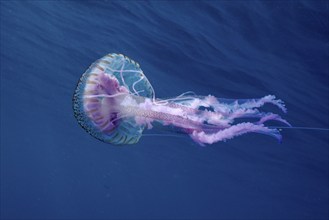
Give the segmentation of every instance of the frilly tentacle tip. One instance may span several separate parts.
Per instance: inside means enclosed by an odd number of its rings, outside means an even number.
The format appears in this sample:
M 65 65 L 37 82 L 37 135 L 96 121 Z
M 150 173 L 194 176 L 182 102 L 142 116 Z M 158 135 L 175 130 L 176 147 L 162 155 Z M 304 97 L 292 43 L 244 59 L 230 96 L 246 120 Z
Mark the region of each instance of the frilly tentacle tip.
M 279 99 L 279 100 L 276 101 L 276 105 L 285 113 L 287 113 L 287 109 L 283 101 Z
M 288 112 L 287 107 L 286 109 L 285 105 L 283 105 L 282 108 L 281 108 L 284 113 L 287 114 Z
M 287 120 L 283 119 L 280 120 L 280 121 L 289 127 L 293 127 L 292 126 Z
M 277 138 L 279 144 L 282 144 L 282 138 L 283 140 L 282 135 L 277 135 L 276 139 Z

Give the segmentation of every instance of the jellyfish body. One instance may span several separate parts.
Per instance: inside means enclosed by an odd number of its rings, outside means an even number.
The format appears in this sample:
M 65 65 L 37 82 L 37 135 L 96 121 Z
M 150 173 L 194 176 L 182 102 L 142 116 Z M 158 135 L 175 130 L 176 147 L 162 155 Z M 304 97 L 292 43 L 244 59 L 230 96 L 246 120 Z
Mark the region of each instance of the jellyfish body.
M 274 96 L 269 95 L 259 99 L 238 100 L 220 99 L 213 96 L 200 96 L 190 93 L 185 93 L 172 99 L 157 99 L 152 86 L 137 63 L 120 54 L 108 54 L 91 65 L 87 71 L 83 74 L 74 93 L 73 102 L 74 113 L 80 125 L 95 138 L 111 144 L 133 144 L 138 142 L 145 128 L 151 129 L 154 122 L 160 123 L 164 126 L 171 126 L 191 136 L 193 140 L 201 145 L 223 141 L 246 133 L 253 132 L 270 135 L 281 141 L 281 136 L 278 130 L 264 125 L 265 121 L 275 120 L 290 126 L 288 122 L 276 114 L 262 112 L 258 109 L 268 103 L 275 105 L 286 113 L 286 108 L 281 100 L 277 100 Z M 243 121 L 237 124 L 237 120 Z

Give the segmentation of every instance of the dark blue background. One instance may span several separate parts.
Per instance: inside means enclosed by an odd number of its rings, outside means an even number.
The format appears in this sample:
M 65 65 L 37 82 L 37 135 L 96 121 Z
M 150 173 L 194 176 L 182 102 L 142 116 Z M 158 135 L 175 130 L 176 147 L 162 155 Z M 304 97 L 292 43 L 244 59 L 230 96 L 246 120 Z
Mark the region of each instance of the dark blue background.
M 279 144 L 270 137 L 254 134 L 245 135 L 226 142 L 220 142 L 204 148 L 195 144 L 189 138 L 155 137 L 143 137 L 137 145 L 121 147 L 108 145 L 89 136 L 77 123 L 73 115 L 71 99 L 77 82 L 81 75 L 92 62 L 106 54 L 114 52 L 124 54 L 138 62 L 154 87 L 158 97 L 170 97 L 191 90 L 200 95 L 210 94 L 223 98 L 257 98 L 269 94 L 273 94 L 285 101 L 289 112 L 285 117 L 293 126 L 329 127 L 328 116 L 328 1 L 188 1 L 170 2 L 160 1 L 146 2 L 124 1 L 120 2 L 104 1 L 1 1 L 1 218 L 42 219 L 160 218 L 309 219 L 328 219 L 328 131 L 294 130 L 283 130 L 283 143 Z

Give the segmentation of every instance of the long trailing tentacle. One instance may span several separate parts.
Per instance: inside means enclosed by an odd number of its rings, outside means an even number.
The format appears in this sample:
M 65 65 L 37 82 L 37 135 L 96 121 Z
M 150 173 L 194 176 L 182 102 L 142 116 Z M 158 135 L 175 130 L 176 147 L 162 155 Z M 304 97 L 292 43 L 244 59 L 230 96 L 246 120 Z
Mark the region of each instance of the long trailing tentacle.
M 231 139 L 234 137 L 239 136 L 246 133 L 253 132 L 266 134 L 275 137 L 280 143 L 282 139 L 282 137 L 278 130 L 276 129 L 271 129 L 266 127 L 262 124 L 257 125 L 249 122 L 245 122 L 247 123 L 241 123 L 219 131 L 215 133 L 212 133 L 208 134 L 203 131 L 195 131 L 191 134 L 190 135 L 192 139 L 201 145 L 207 144 L 211 144 L 215 142 L 229 140 L 227 139 Z
M 256 109 L 261 107 L 265 105 L 266 104 L 272 104 L 276 106 L 281 109 L 284 113 L 287 113 L 287 110 L 282 100 L 278 99 L 273 95 L 268 95 L 258 99 L 241 99 L 237 100 L 223 99 L 217 99 L 216 97 L 212 96 L 208 96 L 203 99 L 203 104 L 206 105 L 210 105 L 214 107 L 215 111 L 223 113 L 227 113 L 231 114 L 233 112 L 243 109 L 247 110 L 248 109 Z
M 153 100 L 153 103 L 156 105 L 166 105 L 170 102 L 174 102 L 188 100 L 195 99 L 195 93 L 192 91 L 187 91 L 189 92 L 185 92 L 174 98 L 162 99 L 156 100 L 158 99 Z
M 249 109 L 252 108 L 257 108 L 261 107 L 266 104 L 269 103 L 270 103 L 276 106 L 281 109 L 284 113 L 287 113 L 287 110 L 283 101 L 279 99 L 275 99 L 277 98 L 273 95 L 268 95 L 260 99 L 255 99 L 249 100 L 246 102 L 240 105 L 240 108 L 245 108 Z

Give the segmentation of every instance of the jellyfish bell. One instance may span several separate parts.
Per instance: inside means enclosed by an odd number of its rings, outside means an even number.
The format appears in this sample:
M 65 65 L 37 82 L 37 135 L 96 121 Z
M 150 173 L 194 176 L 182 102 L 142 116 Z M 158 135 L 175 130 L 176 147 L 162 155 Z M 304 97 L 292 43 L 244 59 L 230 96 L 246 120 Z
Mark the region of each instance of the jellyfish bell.
M 152 97 L 152 89 L 150 84 L 137 63 L 122 55 L 118 54 L 109 54 L 93 63 L 81 77 L 76 88 L 73 98 L 73 104 L 74 114 L 81 126 L 94 137 L 102 141 L 113 144 L 132 144 L 137 143 L 143 132 L 145 125 L 141 124 L 137 124 L 133 118 L 124 118 L 123 111 L 124 103 L 127 103 L 130 94 L 137 93 L 137 96 Z M 133 100 L 137 103 L 138 98 Z
M 259 99 L 236 100 L 220 99 L 210 95 L 206 96 L 198 96 L 191 92 L 184 93 L 176 97 L 167 99 L 159 99 L 155 97 L 154 89 L 140 68 L 139 64 L 120 54 L 108 54 L 92 64 L 80 79 L 73 97 L 73 107 L 75 116 L 82 127 L 95 138 L 108 143 L 120 145 L 137 143 L 142 135 L 145 128 L 151 129 L 156 121 L 164 126 L 170 126 L 189 135 L 193 140 L 201 145 L 224 141 L 246 133 L 253 132 L 267 134 L 281 140 L 281 136 L 278 129 L 267 127 L 264 123 L 271 120 L 279 121 L 289 126 L 289 123 L 276 114 L 262 112 L 258 109 L 268 103 L 275 105 L 285 112 L 287 112 L 283 102 L 270 95 Z M 238 118 L 245 120 L 237 123 Z M 252 119 L 258 119 L 252 123 L 249 119 Z

